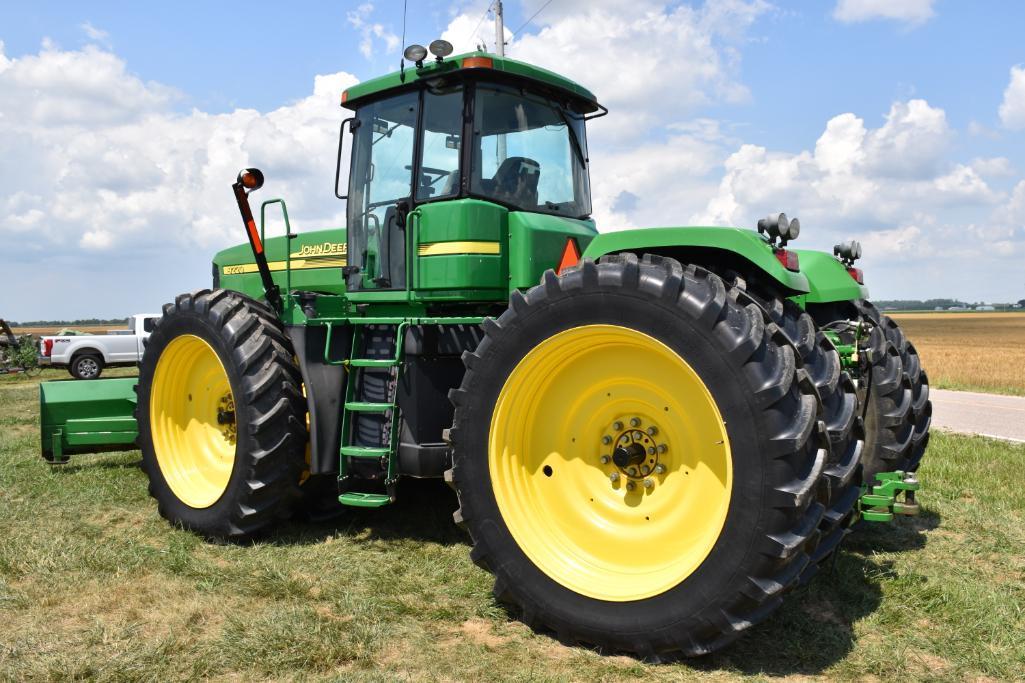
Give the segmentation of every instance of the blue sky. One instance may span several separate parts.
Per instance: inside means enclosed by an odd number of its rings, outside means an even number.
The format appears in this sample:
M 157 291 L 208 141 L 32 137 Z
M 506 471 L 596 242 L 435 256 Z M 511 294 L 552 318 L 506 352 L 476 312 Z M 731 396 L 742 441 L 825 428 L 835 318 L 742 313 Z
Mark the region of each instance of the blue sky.
M 971 300 L 1018 300 L 1025 295 L 1025 69 L 1017 79 L 1011 69 L 1024 63 L 1025 3 L 956 3 L 939 0 L 841 0 L 810 3 L 731 0 L 668 4 L 648 0 L 554 0 L 517 35 L 509 35 L 509 55 L 557 69 L 589 86 L 613 111 L 591 129 L 592 181 L 599 229 L 698 223 L 752 225 L 773 209 L 802 217 L 804 247 L 828 248 L 843 236 L 863 239 L 868 282 L 876 298 L 962 297 Z M 208 284 L 210 254 L 243 237 L 226 188 L 234 169 L 255 162 L 269 175 L 268 195 L 283 193 L 302 230 L 338 224 L 343 208 L 331 198 L 332 147 L 341 116 L 336 96 L 347 84 L 392 70 L 398 65 L 402 1 L 247 3 L 244 14 L 224 3 L 4 3 L 0 11 L 0 238 L 6 246 L 4 269 L 20 286 L 0 291 L 0 316 L 15 319 L 123 315 L 157 308 L 176 293 Z M 473 33 L 488 1 L 408 3 L 407 43 L 444 36 L 463 47 L 494 38 L 489 18 Z M 506 1 L 506 28 L 516 29 L 543 4 L 542 0 Z

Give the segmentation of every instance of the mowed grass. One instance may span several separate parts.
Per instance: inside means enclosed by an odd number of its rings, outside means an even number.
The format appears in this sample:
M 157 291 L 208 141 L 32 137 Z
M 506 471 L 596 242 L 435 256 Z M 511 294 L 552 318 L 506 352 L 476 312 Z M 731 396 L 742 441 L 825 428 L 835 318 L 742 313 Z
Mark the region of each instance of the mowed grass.
M 778 677 L 832 680 L 1022 680 L 1025 674 L 1025 489 L 1020 485 L 1025 449 L 989 440 L 935 434 L 921 473 L 925 486 L 922 516 L 864 529 L 851 536 L 833 568 L 793 595 L 783 609 L 723 653 L 696 661 L 656 665 L 565 646 L 510 619 L 490 598 L 491 577 L 470 562 L 466 537 L 451 522 L 455 497 L 441 481 L 412 482 L 401 489 L 398 505 L 375 511 L 353 511 L 334 523 L 285 525 L 261 542 L 246 546 L 214 545 L 162 521 L 148 495 L 137 452 L 75 458 L 71 465 L 51 470 L 37 455 L 37 393 L 33 382 L 0 383 L 0 680 L 235 680 L 648 681 L 768 679 Z
M 1020 395 L 1025 395 L 1025 313 L 890 313 L 910 338 L 920 355 L 932 386 L 940 388 Z

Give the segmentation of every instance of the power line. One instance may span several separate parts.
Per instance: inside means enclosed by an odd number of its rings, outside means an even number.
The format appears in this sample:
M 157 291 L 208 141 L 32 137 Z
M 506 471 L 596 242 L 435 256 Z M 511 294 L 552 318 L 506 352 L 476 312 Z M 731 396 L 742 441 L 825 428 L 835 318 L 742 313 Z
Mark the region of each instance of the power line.
M 494 4 L 494 0 L 492 0 L 488 5 L 482 14 L 476 26 L 467 38 L 467 42 L 471 38 L 475 37 L 478 31 L 484 20 Z
M 518 33 L 535 19 L 553 0 L 547 0 L 536 12 L 519 27 L 515 31 L 511 32 L 515 35 L 518 35 Z

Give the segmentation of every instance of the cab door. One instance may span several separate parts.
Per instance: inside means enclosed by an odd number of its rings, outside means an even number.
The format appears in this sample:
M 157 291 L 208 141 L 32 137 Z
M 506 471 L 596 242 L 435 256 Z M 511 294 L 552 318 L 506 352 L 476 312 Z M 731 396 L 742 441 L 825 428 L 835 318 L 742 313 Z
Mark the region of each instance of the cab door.
M 412 173 L 420 106 L 419 92 L 408 92 L 368 104 L 360 108 L 353 124 L 354 141 L 349 183 L 347 232 L 348 254 L 347 287 L 349 291 L 386 290 L 403 290 L 407 288 L 406 268 L 406 220 L 412 204 Z

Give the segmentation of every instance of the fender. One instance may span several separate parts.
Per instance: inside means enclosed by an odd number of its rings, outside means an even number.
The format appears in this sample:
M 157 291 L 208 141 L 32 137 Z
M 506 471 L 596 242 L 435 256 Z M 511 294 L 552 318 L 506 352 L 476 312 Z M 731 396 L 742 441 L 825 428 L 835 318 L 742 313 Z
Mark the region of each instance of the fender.
M 92 345 L 87 342 L 76 344 L 72 341 L 69 347 L 65 352 L 68 364 L 72 362 L 77 355 L 86 354 L 100 356 L 106 365 L 109 360 L 105 351 Z
M 655 253 L 706 266 L 724 266 L 741 272 L 745 278 L 762 277 L 774 282 L 788 297 L 809 293 L 808 279 L 803 272 L 788 271 L 775 256 L 773 247 L 755 231 L 738 228 L 718 227 L 665 227 L 627 230 L 599 234 L 588 246 L 582 256 L 595 259 L 603 255 L 620 252 Z M 844 271 L 844 277 L 850 278 Z
M 796 250 L 799 256 L 802 273 L 806 274 L 809 284 L 808 294 L 798 298 L 798 303 L 806 304 L 829 303 L 870 298 L 868 288 L 854 280 L 840 261 L 832 255 L 826 252 L 807 250 Z

